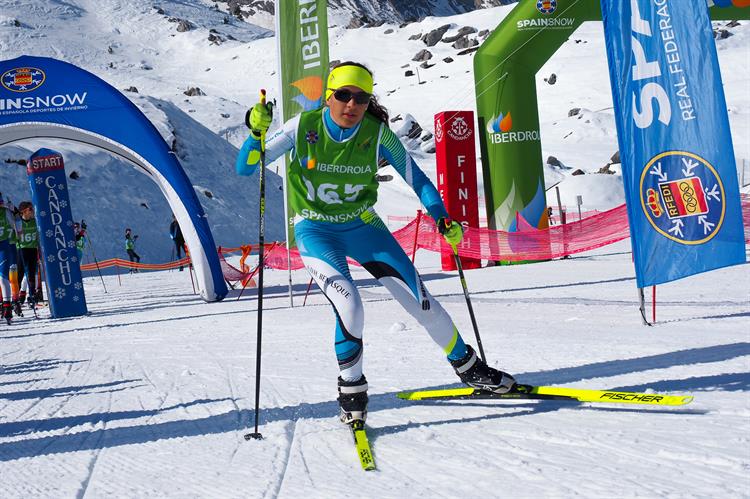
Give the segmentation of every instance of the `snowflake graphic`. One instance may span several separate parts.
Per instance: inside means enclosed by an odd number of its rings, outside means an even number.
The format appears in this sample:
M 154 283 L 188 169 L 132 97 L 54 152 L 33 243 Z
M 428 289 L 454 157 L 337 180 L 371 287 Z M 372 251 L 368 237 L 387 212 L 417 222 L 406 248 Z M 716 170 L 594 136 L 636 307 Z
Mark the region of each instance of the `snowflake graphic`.
M 79 259 L 75 256 L 73 256 L 72 258 L 71 256 L 71 261 L 73 262 L 77 262 L 78 260 Z
M 74 302 L 76 302 L 80 301 L 79 295 L 78 297 L 77 295 L 72 298 Z
M 39 214 L 41 217 L 45 217 L 47 216 L 47 212 L 45 210 L 41 210 L 39 213 Z
M 65 297 L 66 295 L 66 291 L 64 288 L 60 287 L 57 287 L 54 292 L 55 296 L 57 299 L 61 299 Z
M 60 206 L 63 208 L 67 207 L 68 206 L 68 202 L 65 200 L 61 200 L 60 202 Z
M 75 242 L 71 240 L 67 242 L 67 247 L 73 249 L 71 248 L 75 247 Z
M 35 182 L 37 185 L 41 185 L 43 183 L 43 179 L 41 177 L 37 177 L 35 180 Z
M 57 189 L 61 191 L 65 190 L 65 185 L 61 183 L 57 185 Z
M 77 282 L 74 284 L 74 288 L 77 290 L 79 290 L 83 287 L 81 282 Z
M 47 260 L 51 263 L 54 263 L 56 261 L 56 257 L 53 255 L 51 254 L 47 256 Z
M 49 229 L 45 232 L 46 237 L 50 238 L 53 237 L 54 233 L 53 230 Z
M 66 223 L 67 226 L 70 227 L 73 225 L 73 221 L 72 220 L 68 220 Z

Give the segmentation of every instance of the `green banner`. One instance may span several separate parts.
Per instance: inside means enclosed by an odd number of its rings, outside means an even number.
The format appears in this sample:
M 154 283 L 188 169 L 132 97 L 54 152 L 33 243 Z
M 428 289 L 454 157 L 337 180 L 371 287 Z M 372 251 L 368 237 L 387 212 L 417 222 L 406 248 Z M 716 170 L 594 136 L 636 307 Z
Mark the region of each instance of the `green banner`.
M 283 123 L 304 111 L 315 109 L 323 105 L 324 83 L 327 76 L 329 63 L 328 44 L 327 2 L 323 0 L 275 0 L 276 22 L 276 36 L 278 49 L 281 102 L 278 110 Z M 288 247 L 294 247 L 293 220 L 292 212 L 289 207 L 285 180 L 285 196 L 287 200 L 285 213 Z M 289 155 L 285 157 L 286 171 L 290 163 Z
M 583 22 L 601 17 L 598 1 L 553 1 L 521 0 L 480 48 L 474 59 L 474 66 L 479 130 L 488 224 L 492 230 L 515 231 L 528 227 L 543 228 L 548 227 L 535 79 L 537 71 Z
M 476 53 L 474 60 L 475 89 L 488 225 L 493 230 L 516 231 L 529 227 L 544 228 L 548 227 L 535 74 L 584 21 L 601 21 L 600 0 L 521 0 L 487 39 Z M 710 9 L 712 19 L 748 19 L 750 8 L 724 7 L 717 5 Z M 736 6 L 744 0 L 735 0 Z

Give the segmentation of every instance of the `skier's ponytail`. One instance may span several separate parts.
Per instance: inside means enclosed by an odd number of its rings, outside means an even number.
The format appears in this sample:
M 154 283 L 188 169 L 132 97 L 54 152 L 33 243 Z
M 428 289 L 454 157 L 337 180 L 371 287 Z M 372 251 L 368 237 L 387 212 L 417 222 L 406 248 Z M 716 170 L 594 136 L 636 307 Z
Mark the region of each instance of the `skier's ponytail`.
M 368 106 L 367 112 L 372 115 L 380 121 L 388 125 L 389 119 L 389 115 L 387 110 L 384 106 L 377 102 L 377 98 L 373 95 Z

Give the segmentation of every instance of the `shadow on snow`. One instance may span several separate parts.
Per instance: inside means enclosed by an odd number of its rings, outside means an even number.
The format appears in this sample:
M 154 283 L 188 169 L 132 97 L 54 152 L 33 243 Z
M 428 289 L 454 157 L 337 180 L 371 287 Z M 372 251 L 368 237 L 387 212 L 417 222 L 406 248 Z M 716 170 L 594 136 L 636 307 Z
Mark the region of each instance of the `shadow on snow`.
M 41 455 L 62 453 L 152 442 L 166 439 L 248 431 L 254 416 L 253 410 L 240 409 L 201 418 L 77 432 L 0 443 L 0 462 Z M 607 377 L 683 365 L 718 362 L 750 355 L 750 343 L 744 342 L 684 350 L 644 357 L 595 363 L 581 366 L 518 374 L 518 379 L 531 384 L 565 384 L 590 379 Z M 4 424 L 0 425 L 0 437 L 21 435 L 36 431 L 48 431 L 88 423 L 107 422 L 155 415 L 174 408 L 211 403 L 225 399 L 213 400 L 200 400 L 156 410 L 126 411 Z M 448 419 L 430 422 L 412 422 L 373 429 L 373 436 L 398 433 L 417 427 L 523 416 L 554 411 L 564 407 L 581 406 L 576 402 L 547 401 L 536 403 L 495 403 L 470 401 L 461 403 L 514 410 L 476 417 Z M 747 391 L 750 384 L 750 373 L 729 373 L 718 375 L 672 380 L 659 380 L 652 383 L 623 387 L 601 387 L 620 390 L 637 391 L 652 389 L 663 391 L 707 391 L 712 390 Z M 294 406 L 263 408 L 260 415 L 261 424 L 304 418 L 311 419 L 332 418 L 339 410 L 335 401 L 303 403 Z M 415 403 L 397 399 L 393 393 L 371 394 L 369 408 L 371 412 L 406 407 Z M 35 390 L 35 396 L 53 396 L 77 391 L 116 386 L 136 380 L 126 380 L 107 384 L 40 390 Z M 629 412 L 651 412 L 679 414 L 700 414 L 704 412 L 679 409 L 667 410 L 650 407 L 638 408 L 630 406 L 619 409 L 605 407 L 585 407 L 594 410 L 615 410 Z M 428 402 L 433 405 L 454 405 L 458 402 Z M 29 367 L 19 363 L 18 369 L 34 370 L 33 362 Z M 41 361 L 43 366 L 57 361 Z M 438 386 L 418 388 L 420 390 L 438 388 Z

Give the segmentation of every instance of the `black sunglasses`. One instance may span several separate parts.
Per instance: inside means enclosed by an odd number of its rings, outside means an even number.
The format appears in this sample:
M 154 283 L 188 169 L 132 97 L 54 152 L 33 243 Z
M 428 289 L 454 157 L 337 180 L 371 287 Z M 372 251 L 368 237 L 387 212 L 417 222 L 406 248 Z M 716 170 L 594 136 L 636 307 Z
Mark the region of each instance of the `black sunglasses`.
M 353 92 L 347 89 L 336 89 L 333 94 L 336 100 L 341 102 L 348 103 L 353 97 L 356 104 L 361 105 L 369 103 L 372 95 L 368 93 L 363 91 L 359 92 Z

